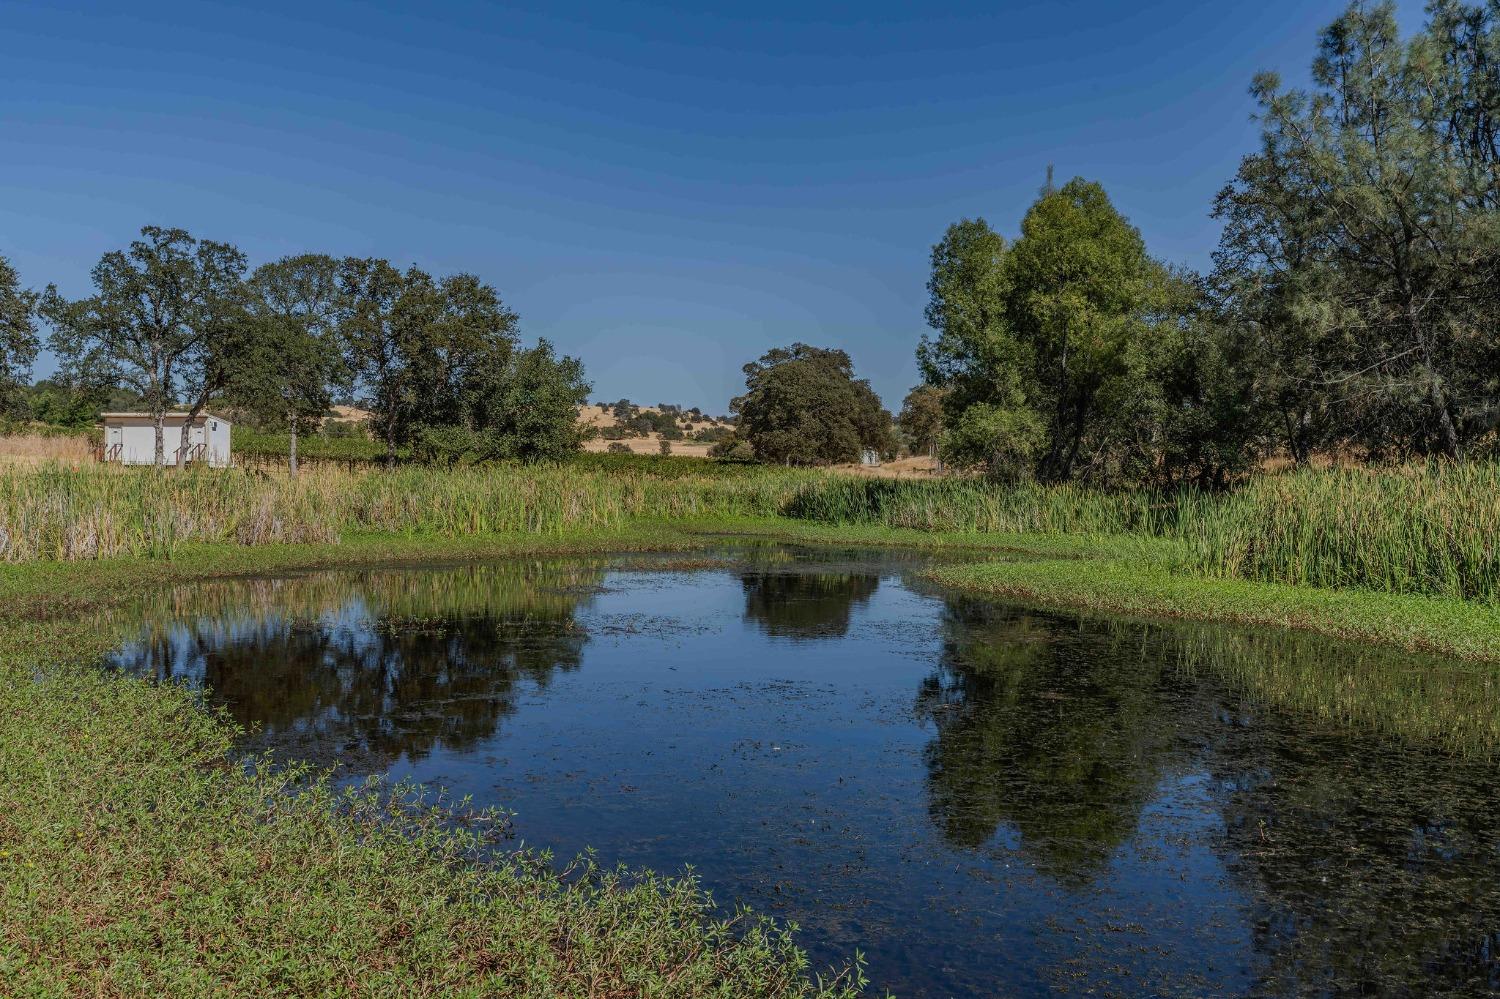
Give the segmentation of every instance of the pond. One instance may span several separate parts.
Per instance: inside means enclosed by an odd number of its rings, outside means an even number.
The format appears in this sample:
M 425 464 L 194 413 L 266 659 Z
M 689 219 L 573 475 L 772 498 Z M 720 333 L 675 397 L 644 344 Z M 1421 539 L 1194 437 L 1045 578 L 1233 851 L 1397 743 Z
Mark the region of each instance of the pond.
M 560 861 L 592 848 L 601 862 L 696 873 L 726 912 L 741 904 L 795 923 L 817 967 L 865 952 L 874 986 L 903 996 L 1484 994 L 1500 988 L 1500 769 L 1489 752 L 1437 748 L 1358 724 L 1359 710 L 1323 721 L 1274 688 L 1303 669 L 1339 677 L 1417 676 L 1432 702 L 1496 715 L 1489 674 L 1302 635 L 1080 617 L 950 595 L 919 582 L 914 558 L 760 545 L 702 555 L 363 569 L 198 584 L 153 597 L 112 666 L 201 686 L 249 731 L 244 748 L 337 765 L 343 778 L 412 777 L 514 812 L 515 842 L 551 849 Z

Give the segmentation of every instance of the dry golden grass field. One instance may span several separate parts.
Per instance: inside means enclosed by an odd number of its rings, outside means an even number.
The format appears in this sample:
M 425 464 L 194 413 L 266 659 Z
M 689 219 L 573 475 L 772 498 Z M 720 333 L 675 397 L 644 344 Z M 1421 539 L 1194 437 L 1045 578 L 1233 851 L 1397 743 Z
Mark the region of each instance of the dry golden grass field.
M 601 404 L 580 406 L 579 421 L 583 426 L 600 430 L 618 425 L 618 421 L 609 409 Z M 630 448 L 633 453 L 644 454 L 659 454 L 661 436 L 655 432 L 644 437 L 628 438 L 619 442 Z M 671 453 L 680 456 L 707 458 L 710 445 L 687 440 L 671 441 Z M 689 420 L 678 420 L 685 432 L 691 434 L 716 425 L 708 420 Z M 612 442 L 599 437 L 594 437 L 584 443 L 584 450 L 593 453 L 605 453 Z M 655 413 L 659 411 L 654 407 L 640 407 L 643 412 Z
M 0 464 L 13 465 L 35 465 L 51 462 L 78 465 L 92 462 L 94 458 L 92 449 L 85 435 L 68 435 L 18 434 L 0 437 Z

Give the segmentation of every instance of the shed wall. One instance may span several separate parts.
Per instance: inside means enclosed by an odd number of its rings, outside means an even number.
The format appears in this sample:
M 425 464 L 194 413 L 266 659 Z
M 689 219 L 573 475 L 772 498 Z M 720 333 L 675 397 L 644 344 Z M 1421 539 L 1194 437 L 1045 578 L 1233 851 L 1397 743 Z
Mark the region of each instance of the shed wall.
M 106 422 L 104 434 L 106 456 L 127 465 L 150 465 L 155 463 L 155 431 L 149 420 L 128 419 Z M 208 417 L 201 423 L 192 427 L 189 436 L 189 447 L 206 444 L 204 460 L 213 467 L 225 467 L 231 463 L 231 424 L 215 417 Z M 174 465 L 181 442 L 182 421 L 168 419 L 163 426 L 164 463 Z

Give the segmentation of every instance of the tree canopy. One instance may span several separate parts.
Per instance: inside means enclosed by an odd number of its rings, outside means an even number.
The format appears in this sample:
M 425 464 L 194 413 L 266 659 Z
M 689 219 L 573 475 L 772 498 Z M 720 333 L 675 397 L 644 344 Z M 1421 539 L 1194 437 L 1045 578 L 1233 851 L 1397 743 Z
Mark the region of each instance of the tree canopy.
M 798 343 L 786 348 L 773 349 L 744 367 L 747 391 L 731 405 L 738 417 L 737 432 L 760 461 L 793 464 L 824 464 L 856 461 L 865 449 L 887 454 L 893 449 L 891 418 L 866 380 L 855 379 L 851 358 L 844 351 L 817 348 Z
M 357 400 L 369 410 L 371 429 L 385 446 L 389 462 L 412 450 L 446 460 L 557 460 L 577 450 L 582 440 L 576 409 L 588 395 L 581 362 L 557 355 L 545 340 L 527 350 L 521 346 L 519 320 L 489 283 L 465 273 L 436 278 L 416 266 L 401 270 L 385 260 L 302 254 L 263 264 L 247 277 L 245 256 L 229 244 L 196 239 L 182 230 L 147 226 L 127 250 L 107 252 L 93 271 L 95 295 L 78 301 L 66 300 L 50 286 L 39 309 L 53 328 L 52 344 L 64 364 L 62 375 L 37 403 L 73 422 L 77 407 L 124 387 L 155 417 L 157 465 L 166 462 L 161 424 L 174 407 L 194 416 L 218 401 L 231 407 L 237 418 L 289 432 L 291 470 L 297 471 L 297 435 L 321 428 L 336 397 Z M 7 345 L 24 345 L 32 299 L 15 287 L 7 264 L 0 277 Z M 30 356 L 7 346 L 2 374 Z M 189 419 L 177 452 L 179 464 L 188 459 Z
M 1320 35 L 1309 89 L 1286 89 L 1273 73 L 1256 77 L 1251 90 L 1260 106 L 1261 141 L 1214 204 L 1223 228 L 1211 275 L 1202 277 L 1158 263 L 1098 184 L 1077 180 L 1043 190 L 1010 245 L 981 219 L 962 219 L 933 248 L 927 319 L 934 332 L 917 349 L 925 380 L 945 391 L 942 451 L 949 460 L 1004 476 L 1060 480 L 1189 482 L 1218 486 L 1272 453 L 1306 463 L 1318 452 L 1381 458 L 1459 457 L 1500 443 L 1500 139 L 1500 6 L 1436 0 L 1422 31 L 1403 41 L 1391 3 L 1353 4 Z
M 945 391 L 945 457 L 959 465 L 984 466 L 995 475 L 1034 476 L 1051 481 L 1112 475 L 1138 460 L 1135 437 L 1160 391 L 1159 354 L 1163 339 L 1179 336 L 1184 320 L 1180 279 L 1147 255 L 1140 235 L 1115 209 L 1100 185 L 1076 178 L 1059 188 L 1047 187 L 1023 219 L 1020 237 L 1009 246 L 980 219 L 957 222 L 933 250 L 927 317 L 937 336 L 923 340 L 918 356 L 928 383 Z
M 21 287 L 18 274 L 6 258 L 0 255 L 0 415 L 12 411 L 19 403 L 20 389 L 26 384 L 39 347 L 34 318 L 37 295 Z
M 49 284 L 41 303 L 41 312 L 55 330 L 50 341 L 67 375 L 83 383 L 126 386 L 137 393 L 155 423 L 155 464 L 165 464 L 163 418 L 168 409 L 181 400 L 199 409 L 224 386 L 225 374 L 233 368 L 226 355 L 242 346 L 241 278 L 246 266 L 245 257 L 230 244 L 192 238 L 185 230 L 146 226 L 127 249 L 107 252 L 90 272 L 96 294 L 83 300 L 67 301 Z
M 903 401 L 903 405 L 896 422 L 912 454 L 934 454 L 942 437 L 943 425 L 943 390 L 930 385 L 919 385 L 910 390 Z
M 1317 448 L 1356 446 L 1375 456 L 1440 454 L 1454 459 L 1500 421 L 1496 394 L 1500 344 L 1494 334 L 1500 291 L 1500 9 L 1441 0 L 1430 7 L 1430 22 L 1418 36 L 1403 44 L 1392 4 L 1353 5 L 1322 34 L 1314 63 L 1312 90 L 1284 89 L 1274 73 L 1258 76 L 1252 89 L 1261 107 L 1262 141 L 1218 199 L 1216 213 L 1225 223 L 1215 274 L 1239 321 L 1252 327 L 1262 341 L 1266 399 L 1282 444 L 1300 461 Z
M 481 390 L 464 422 L 424 428 L 419 442 L 421 451 L 432 459 L 444 461 L 514 459 L 531 462 L 561 460 L 578 451 L 585 433 L 577 421 L 577 408 L 585 402 L 591 387 L 585 379 L 581 362 L 571 357 L 558 357 L 550 343 L 541 339 L 535 348 L 514 351 L 501 366 L 487 373 Z
M 340 335 L 339 261 L 323 254 L 302 254 L 267 263 L 256 269 L 248 281 L 248 324 L 253 333 L 253 349 L 245 352 L 233 393 L 235 403 L 264 424 L 285 426 L 289 434 L 289 467 L 295 476 L 298 468 L 298 435 L 318 429 L 331 408 L 335 392 L 348 389 L 351 378 Z

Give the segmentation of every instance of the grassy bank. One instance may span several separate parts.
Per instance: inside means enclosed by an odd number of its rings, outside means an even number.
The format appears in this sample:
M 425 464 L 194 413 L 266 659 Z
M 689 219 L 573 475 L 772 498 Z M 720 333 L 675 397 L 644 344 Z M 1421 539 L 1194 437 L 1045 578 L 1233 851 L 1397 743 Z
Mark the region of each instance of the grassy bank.
M 1500 663 L 1500 607 L 1489 603 L 1348 589 L 1341 590 L 1198 576 L 1180 569 L 1181 549 L 1173 543 L 1150 537 L 930 531 L 869 525 L 830 525 L 773 519 L 734 519 L 684 524 L 696 534 L 763 538 L 823 545 L 911 548 L 947 556 L 923 575 L 944 588 L 1059 608 L 1074 608 L 1129 616 L 1207 621 L 1290 629 L 1484 663 Z
M 852 977 L 817 986 L 786 930 L 747 917 L 721 922 L 693 882 L 577 866 L 560 876 L 542 856 L 494 849 L 503 817 L 452 811 L 409 787 L 338 792 L 307 771 L 240 766 L 230 749 L 234 733 L 224 719 L 203 711 L 192 692 L 99 672 L 87 663 L 119 640 L 109 612 L 148 585 L 218 574 L 317 566 L 334 553 L 326 546 L 245 547 L 184 545 L 173 563 L 125 559 L 89 565 L 39 565 L 7 569 L 0 632 L 0 982 L 14 995 L 689 996 L 851 996 Z M 338 561 L 390 562 L 416 557 L 453 559 L 653 548 L 687 543 L 659 531 L 414 542 L 365 538 L 338 547 Z M 54 598 L 60 584 L 69 592 L 65 609 Z

